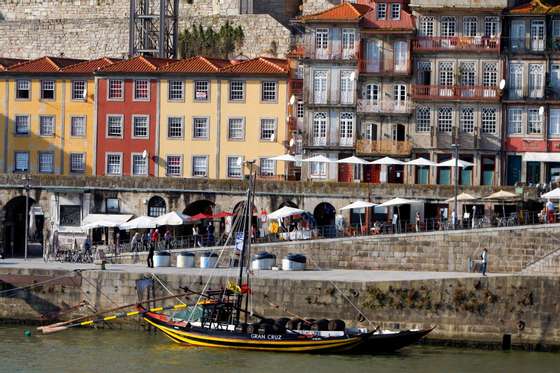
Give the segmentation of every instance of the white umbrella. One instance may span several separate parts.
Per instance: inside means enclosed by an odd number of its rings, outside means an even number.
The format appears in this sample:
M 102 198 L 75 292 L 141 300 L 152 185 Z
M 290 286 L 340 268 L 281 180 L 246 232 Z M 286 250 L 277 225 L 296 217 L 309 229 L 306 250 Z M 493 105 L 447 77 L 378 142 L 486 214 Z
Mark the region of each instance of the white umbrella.
M 423 201 L 417 200 L 413 200 L 401 198 L 397 197 L 387 201 L 377 206 L 380 207 L 392 207 L 399 206 L 407 204 L 411 204 L 420 203 Z
M 369 162 L 365 160 L 355 156 L 352 156 L 336 161 L 336 163 L 357 164 L 369 164 Z
M 478 199 L 478 198 L 467 193 L 462 193 L 458 195 L 457 196 L 457 201 L 467 201 L 474 200 Z M 454 202 L 454 197 L 451 198 L 445 201 L 447 203 Z
M 109 228 L 118 227 L 119 223 L 115 221 L 105 220 L 99 220 L 94 222 L 82 225 L 81 228 L 84 230 L 86 230 L 98 228 Z
M 359 209 L 372 207 L 377 205 L 375 204 L 370 202 L 362 201 L 357 201 L 341 208 L 339 209 L 342 210 Z
M 154 218 L 146 216 L 141 216 L 123 224 L 119 225 L 119 229 L 123 230 L 140 229 L 147 229 L 156 228 L 157 224 Z
M 414 160 L 409 161 L 405 163 L 406 165 L 423 166 L 436 166 L 436 163 L 424 158 L 421 157 Z
M 560 199 L 560 188 L 557 188 L 547 193 L 541 195 L 541 198 L 546 199 Z
M 378 165 L 404 165 L 405 163 L 399 160 L 388 157 L 383 157 L 385 158 L 378 159 L 369 163 L 369 164 Z
M 268 158 L 269 160 L 282 161 L 293 162 L 297 161 L 296 157 L 292 155 L 288 154 L 284 154 L 284 155 L 275 156 L 275 157 Z
M 178 212 L 171 212 L 160 216 L 154 219 L 155 223 L 159 226 L 163 226 L 167 225 L 172 226 L 182 225 L 190 221 L 191 220 L 189 216 L 177 213 Z
M 456 159 L 452 157 L 452 159 L 437 164 L 436 166 L 439 167 L 455 167 L 456 163 Z M 474 164 L 470 162 L 464 161 L 459 159 L 457 162 L 458 167 L 463 168 L 465 168 L 473 166 Z
M 306 159 L 302 159 L 302 162 L 313 162 L 324 163 L 328 163 L 332 162 L 330 159 L 322 155 L 317 155 Z
M 287 206 L 285 206 L 267 215 L 268 220 L 269 219 L 279 219 L 287 217 L 304 213 L 305 211 L 303 210 Z
M 504 190 L 500 190 L 500 191 L 494 193 L 486 197 L 483 198 L 486 199 L 490 199 L 503 200 L 510 199 L 518 197 L 518 195 L 514 193 L 505 191 Z

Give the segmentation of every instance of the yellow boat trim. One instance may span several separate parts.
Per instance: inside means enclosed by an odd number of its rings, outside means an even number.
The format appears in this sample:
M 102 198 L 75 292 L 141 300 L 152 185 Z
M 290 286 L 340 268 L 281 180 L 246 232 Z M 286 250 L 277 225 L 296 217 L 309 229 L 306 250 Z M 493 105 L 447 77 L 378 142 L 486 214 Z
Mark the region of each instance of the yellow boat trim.
M 92 320 L 88 320 L 90 321 L 85 321 L 79 324 L 82 326 L 84 326 L 89 325 L 94 323 L 94 321 Z
M 104 318 L 104 319 L 102 320 L 107 321 L 113 320 L 117 318 L 117 316 L 113 315 L 114 316 L 109 316 Z
M 141 312 L 137 311 L 131 311 L 133 312 L 129 312 L 125 315 L 128 316 L 134 316 L 139 314 Z
M 188 306 L 185 304 L 178 304 L 173 307 L 175 309 L 180 309 L 185 308 Z
M 152 312 L 158 312 L 163 311 L 163 307 L 155 307 L 157 308 L 153 308 L 148 311 Z
M 214 343 L 204 342 L 191 339 L 191 334 L 159 325 L 146 318 L 143 319 L 149 323 L 159 329 L 171 339 L 179 340 L 188 344 L 207 347 L 218 347 L 236 349 L 261 350 L 274 351 L 309 351 L 328 348 L 339 348 L 358 343 L 362 338 L 356 337 L 341 340 L 329 341 L 278 341 L 274 342 L 270 341 L 252 340 L 227 339 L 203 336 L 202 338 L 212 341 L 221 342 L 237 342 L 247 344 L 252 344 L 257 343 L 263 345 L 274 345 L 279 346 L 278 349 L 265 347 L 245 346 L 226 346 Z M 302 346 L 289 347 L 279 347 L 285 344 L 297 344 Z

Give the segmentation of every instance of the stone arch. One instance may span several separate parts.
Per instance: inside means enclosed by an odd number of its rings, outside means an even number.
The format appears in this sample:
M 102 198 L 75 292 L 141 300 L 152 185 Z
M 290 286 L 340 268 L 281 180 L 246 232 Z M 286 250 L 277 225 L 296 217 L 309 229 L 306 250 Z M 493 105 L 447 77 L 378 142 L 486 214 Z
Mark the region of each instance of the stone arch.
M 209 215 L 212 215 L 215 207 L 215 203 L 209 200 L 197 200 L 187 205 L 183 211 L 183 213 L 189 216 L 193 216 L 201 213 Z
M 163 215 L 167 212 L 167 206 L 165 201 L 162 197 L 158 196 L 152 196 L 148 202 L 147 209 L 147 215 L 151 217 L 157 217 Z
M 313 213 L 316 223 L 318 227 L 327 226 L 332 226 L 335 224 L 336 210 L 332 204 L 328 202 L 320 202 L 315 208 Z
M 280 204 L 278 208 L 287 207 L 298 208 L 298 205 L 294 202 L 290 200 L 286 200 Z
M 2 236 L 3 244 L 3 255 L 7 257 L 23 257 L 25 252 L 25 234 L 26 230 L 25 223 L 25 216 L 30 213 L 31 207 L 37 202 L 33 199 L 29 197 L 28 210 L 25 210 L 26 196 L 18 196 L 11 199 L 2 209 L 3 216 L 2 227 L 3 232 Z M 40 228 L 42 232 L 42 225 Z

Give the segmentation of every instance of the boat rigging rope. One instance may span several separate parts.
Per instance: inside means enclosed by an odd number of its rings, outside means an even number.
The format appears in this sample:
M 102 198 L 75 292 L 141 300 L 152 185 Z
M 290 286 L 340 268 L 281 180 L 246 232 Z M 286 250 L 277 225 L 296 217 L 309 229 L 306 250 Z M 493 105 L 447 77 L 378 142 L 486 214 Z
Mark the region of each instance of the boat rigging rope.
M 79 274 L 82 279 L 92 286 L 104 297 L 111 303 L 114 305 L 118 306 L 118 304 L 114 301 L 101 290 L 98 285 L 95 284 L 85 277 L 83 276 L 81 272 L 85 270 L 76 270 L 75 272 Z
M 155 273 L 152 273 L 152 277 L 157 281 L 159 282 L 159 283 L 170 295 L 174 295 L 174 293 L 169 290 L 165 285 L 159 278 Z M 185 303 L 178 297 L 175 298 L 182 304 L 186 306 L 186 303 Z
M 359 314 L 371 325 L 372 323 L 362 311 L 348 298 L 332 280 L 328 279 L 327 280 L 330 284 L 334 286 L 334 287 L 342 296 Z M 310 257 L 309 260 L 318 270 L 322 271 L 322 270 L 318 265 L 316 262 L 314 262 Z
M 43 281 L 35 283 L 25 286 L 21 287 L 17 287 L 1 291 L 0 290 L 0 295 L 16 291 L 29 289 L 43 285 L 52 282 L 56 281 L 63 278 L 71 278 L 72 280 L 72 276 L 69 276 L 65 275 Z

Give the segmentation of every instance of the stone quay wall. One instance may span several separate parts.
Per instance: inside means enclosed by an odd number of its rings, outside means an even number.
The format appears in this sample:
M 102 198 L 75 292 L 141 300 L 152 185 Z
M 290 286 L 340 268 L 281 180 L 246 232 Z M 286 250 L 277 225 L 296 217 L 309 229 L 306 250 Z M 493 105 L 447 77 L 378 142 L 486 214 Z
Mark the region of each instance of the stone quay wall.
M 390 328 L 412 328 L 437 326 L 429 339 L 474 344 L 500 344 L 505 333 L 511 335 L 513 345 L 532 349 L 560 347 L 560 321 L 556 316 L 560 311 L 560 304 L 556 301 L 560 295 L 560 277 L 528 276 L 500 276 L 485 278 L 464 278 L 412 281 L 361 282 L 299 280 L 286 278 L 259 278 L 258 272 L 251 283 L 254 311 L 272 317 L 288 316 L 285 309 L 307 318 L 342 319 L 349 325 Z M 46 323 L 45 316 L 66 319 L 84 314 L 84 309 L 77 310 L 74 306 L 85 300 L 98 309 L 109 309 L 119 305 L 138 302 L 136 280 L 145 278 L 147 274 L 121 271 L 108 271 L 89 270 L 78 273 L 58 270 L 14 269 L 4 266 L 0 270 L 0 290 L 24 285 L 26 276 L 40 276 L 55 280 L 60 276 L 70 277 L 27 290 L 21 290 L 0 296 L 0 319 L 4 321 L 24 320 Z M 198 291 L 207 283 L 209 270 L 177 274 L 162 274 L 157 276 L 173 292 L 180 292 L 180 288 L 185 286 Z M 209 288 L 218 289 L 226 286 L 227 281 L 235 278 L 233 271 L 230 278 L 216 276 L 209 283 Z M 137 319 L 128 319 L 126 323 L 117 322 L 115 326 L 138 328 Z M 156 281 L 154 293 L 155 298 L 169 295 Z M 360 316 L 345 298 L 352 301 L 370 321 L 359 322 Z M 172 304 L 179 302 L 174 299 L 163 303 Z M 14 276 L 20 276 L 17 283 L 13 281 Z

